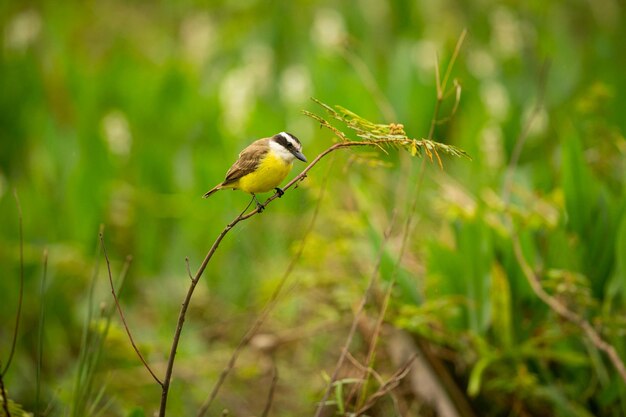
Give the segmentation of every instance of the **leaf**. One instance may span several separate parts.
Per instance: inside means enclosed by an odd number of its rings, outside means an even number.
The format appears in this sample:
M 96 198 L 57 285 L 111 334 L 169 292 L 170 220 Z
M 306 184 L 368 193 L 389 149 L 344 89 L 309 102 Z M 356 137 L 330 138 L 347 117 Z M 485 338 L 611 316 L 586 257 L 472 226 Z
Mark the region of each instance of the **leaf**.
M 472 369 L 469 380 L 468 385 L 467 391 L 469 396 L 474 397 L 479 394 L 481 387 L 482 376 L 489 365 L 493 362 L 493 358 L 489 356 L 480 359 Z

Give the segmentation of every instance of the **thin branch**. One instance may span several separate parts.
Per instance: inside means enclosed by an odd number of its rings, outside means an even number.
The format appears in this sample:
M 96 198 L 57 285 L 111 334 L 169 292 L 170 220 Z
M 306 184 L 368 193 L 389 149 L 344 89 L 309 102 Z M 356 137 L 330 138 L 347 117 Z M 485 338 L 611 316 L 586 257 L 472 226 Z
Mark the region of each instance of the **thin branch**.
M 166 408 L 169 391 L 175 358 L 188 308 L 195 289 L 209 262 L 213 256 L 222 240 L 237 223 L 250 217 L 259 212 L 258 207 L 250 213 L 246 215 L 245 213 L 250 205 L 250 202 L 241 213 L 223 229 L 214 242 L 195 275 L 191 281 L 190 286 L 181 307 L 178 318 L 176 328 L 168 358 L 166 371 L 162 386 L 161 402 L 159 412 L 159 417 L 164 417 L 166 412 Z
M 435 103 L 434 114 L 438 115 L 443 101 L 445 97 L 447 84 L 453 68 L 467 33 L 467 29 L 464 29 L 456 43 L 455 49 L 446 70 L 443 80 L 440 77 L 440 69 L 438 56 L 435 53 L 435 73 L 437 98 Z M 428 137 L 428 138 L 432 140 L 435 130 L 436 125 L 439 124 L 438 117 L 432 117 Z M 460 97 L 460 87 L 456 82 L 455 85 L 457 100 L 450 116 L 451 117 L 456 111 Z
M 5 366 L 0 375 L 5 376 L 10 366 L 15 351 L 18 335 L 21 316 L 21 312 L 23 300 L 24 280 L 24 266 L 23 243 L 23 218 L 22 211 L 16 188 L 13 192 L 18 213 L 19 233 L 20 263 L 20 282 L 17 309 L 15 323 L 10 352 Z
M 624 382 L 626 383 L 626 368 L 622 360 L 617 353 L 616 349 L 609 343 L 603 340 L 601 336 L 589 322 L 576 313 L 570 310 L 563 304 L 544 290 L 539 279 L 525 258 L 522 251 L 519 237 L 516 233 L 513 237 L 513 246 L 515 257 L 521 268 L 523 273 L 537 297 L 541 299 L 548 307 L 560 316 L 582 330 L 585 335 L 592 343 L 596 348 L 606 353 L 615 368 Z
M 447 83 L 451 74 L 453 68 L 460 52 L 460 50 L 467 34 L 467 29 L 464 29 L 458 39 L 453 53 L 447 68 L 443 81 L 441 85 L 441 91 L 446 91 Z
M 450 121 L 455 116 L 459 106 L 461 99 L 462 91 L 462 87 L 458 80 L 454 78 L 453 82 L 455 87 L 450 91 L 455 93 L 455 102 L 451 111 L 449 115 L 440 119 L 435 119 L 435 123 L 438 125 L 442 125 Z M 430 136 L 429 139 L 433 139 Z
M 187 257 L 185 257 L 185 260 L 187 273 L 190 279 L 193 280 L 193 276 L 191 272 L 189 258 Z
M 108 276 L 112 294 L 119 314 L 125 329 L 133 348 L 140 360 L 153 378 L 162 388 L 163 383 L 155 374 L 141 353 L 134 340 L 131 332 L 128 326 L 122 309 L 115 291 L 112 275 L 110 263 L 103 237 L 103 233 L 100 233 L 99 236 L 107 267 Z
M 36 379 L 35 413 L 39 413 L 40 400 L 41 378 L 41 371 L 43 359 L 43 342 L 44 330 L 45 308 L 45 290 L 47 273 L 48 257 L 48 249 L 46 248 L 43 252 L 43 271 L 40 289 L 40 310 L 38 336 Z
M 275 390 L 278 380 L 278 370 L 275 364 L 273 366 L 273 374 L 271 383 L 266 404 L 261 417 L 268 417 L 273 401 L 274 394 Z
M 202 405 L 197 413 L 197 417 L 203 417 L 211 406 L 226 378 L 230 372 L 234 367 L 239 355 L 243 349 L 250 341 L 258 331 L 278 302 L 278 298 L 302 254 L 308 237 L 312 231 L 317 218 L 326 187 L 333 160 L 332 158 L 321 186 L 321 191 L 316 204 L 313 214 L 299 246 L 298 250 L 285 271 L 281 279 L 271 295 L 269 300 L 253 324 L 240 341 L 231 355 L 227 364 L 220 374 L 220 375 L 207 399 Z
M 353 355 L 348 352 L 347 359 L 359 370 L 366 376 L 372 375 L 376 380 L 381 387 L 386 383 L 379 374 L 371 367 L 367 367 L 359 363 Z M 401 415 L 399 411 L 398 400 L 394 394 L 390 393 L 391 398 L 394 405 L 395 410 L 397 411 L 397 415 Z M 354 389 L 353 391 L 345 402 L 346 403 L 350 403 L 351 399 L 354 394 Z M 368 381 L 365 377 L 361 385 L 365 388 Z M 355 384 L 355 390 L 357 386 L 358 388 L 358 384 Z M 359 402 L 356 403 L 358 406 Z
M 352 364 L 354 366 L 359 370 L 365 375 L 369 374 L 373 375 L 376 380 L 380 385 L 384 384 L 382 377 L 376 371 L 376 370 L 371 367 L 366 366 L 362 364 L 348 351 L 346 357 Z
M 374 286 L 377 278 L 384 253 L 385 246 L 391 233 L 391 229 L 395 221 L 395 213 L 387 229 L 384 233 L 384 237 L 380 247 L 376 263 L 369 280 L 368 285 L 362 297 L 359 305 L 355 313 L 350 330 L 342 348 L 340 356 L 336 364 L 332 375 L 322 398 L 320 401 L 316 410 L 315 417 L 321 416 L 333 386 L 338 376 L 344 361 L 347 355 L 359 321 L 362 313 L 368 300 L 368 297 Z
M 404 379 L 410 370 L 410 368 L 417 355 L 413 354 L 402 367 L 397 370 L 384 385 L 383 385 L 373 394 L 369 398 L 365 405 L 358 410 L 354 415 L 356 416 L 360 416 L 373 406 L 374 406 L 378 399 L 387 394 L 398 386 L 400 382 Z
M 7 395 L 4 383 L 3 374 L 0 374 L 0 393 L 2 400 L 3 409 L 6 416 L 7 417 L 11 417 Z

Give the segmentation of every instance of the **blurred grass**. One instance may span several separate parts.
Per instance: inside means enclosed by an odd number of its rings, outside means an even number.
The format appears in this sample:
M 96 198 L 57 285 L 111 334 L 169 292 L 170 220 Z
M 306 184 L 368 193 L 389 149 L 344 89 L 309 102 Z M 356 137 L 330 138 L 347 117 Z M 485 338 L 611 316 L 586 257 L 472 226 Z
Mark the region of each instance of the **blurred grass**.
M 467 150 L 473 161 L 444 159 L 444 170 L 428 165 L 420 194 L 417 225 L 398 275 L 389 321 L 455 353 L 447 364 L 478 410 L 497 416 L 509 408 L 533 415 L 626 415 L 626 388 L 609 364 L 573 327 L 560 322 L 532 293 L 515 260 L 503 215 L 512 215 L 528 260 L 540 273 L 551 292 L 587 318 L 626 357 L 623 314 L 626 297 L 626 157 L 624 5 L 618 2 L 567 3 L 534 1 L 431 3 L 362 1 L 337 5 L 322 1 L 296 1 L 268 6 L 262 2 L 56 2 L 43 1 L 0 3 L 0 207 L 1 323 L 13 323 L 19 274 L 18 218 L 10 190 L 18 190 L 24 214 L 26 297 L 16 359 L 5 379 L 10 398 L 31 411 L 34 407 L 42 250 L 49 249 L 41 396 L 57 416 L 66 412 L 80 348 L 95 238 L 103 222 L 115 271 L 129 253 L 134 257 L 122 301 L 142 349 L 159 369 L 187 283 L 184 258 L 189 256 L 193 270 L 215 236 L 248 201 L 243 193 L 221 193 L 204 202 L 199 196 L 220 180 L 240 150 L 254 139 L 286 129 L 300 138 L 309 159 L 327 147 L 333 138 L 300 113 L 302 109 L 315 110 L 310 95 L 351 110 L 373 121 L 402 123 L 410 137 L 426 136 L 435 102 L 435 52 L 444 68 L 464 27 L 470 34 L 453 73 L 464 88 L 456 118 L 437 127 L 434 138 Z M 362 152 L 337 155 L 319 218 L 295 273 L 297 284 L 284 298 L 267 330 L 282 341 L 271 360 L 278 362 L 280 376 L 273 410 L 279 415 L 299 415 L 312 408 L 324 384 L 319 372 L 332 364 L 394 207 L 405 213 L 409 198 L 403 190 L 416 181 L 419 165 L 403 154 L 378 155 L 381 165 Z M 192 414 L 287 265 L 310 217 L 326 166 L 323 162 L 294 193 L 289 193 L 267 212 L 232 232 L 207 270 L 204 287 L 195 296 L 182 340 L 170 407 L 173 415 Z M 114 319 L 96 376 L 110 405 L 104 415 L 150 415 L 159 397 Z M 264 407 L 268 355 L 250 349 L 218 401 L 234 415 L 256 414 Z M 546 104 L 534 122 L 514 173 L 510 206 L 500 199 L 506 168 L 518 136 L 538 97 L 539 74 L 546 58 L 551 63 L 544 95 Z M 393 236 L 380 268 L 383 283 L 394 273 L 399 234 Z M 354 62 L 365 65 L 398 118 L 387 121 L 384 106 Z M 12 326 L 0 325 L 0 358 L 7 354 Z M 96 287 L 94 305 L 113 302 L 105 285 Z M 446 115 L 454 101 L 447 99 L 441 111 Z

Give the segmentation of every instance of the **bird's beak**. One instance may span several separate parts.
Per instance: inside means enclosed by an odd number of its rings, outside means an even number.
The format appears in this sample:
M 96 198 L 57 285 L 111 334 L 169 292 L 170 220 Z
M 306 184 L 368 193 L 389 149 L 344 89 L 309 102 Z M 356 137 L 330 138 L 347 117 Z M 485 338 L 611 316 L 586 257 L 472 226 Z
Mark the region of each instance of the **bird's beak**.
M 302 153 L 298 151 L 294 151 L 293 154 L 296 158 L 304 162 L 307 162 L 307 160 L 303 153 Z

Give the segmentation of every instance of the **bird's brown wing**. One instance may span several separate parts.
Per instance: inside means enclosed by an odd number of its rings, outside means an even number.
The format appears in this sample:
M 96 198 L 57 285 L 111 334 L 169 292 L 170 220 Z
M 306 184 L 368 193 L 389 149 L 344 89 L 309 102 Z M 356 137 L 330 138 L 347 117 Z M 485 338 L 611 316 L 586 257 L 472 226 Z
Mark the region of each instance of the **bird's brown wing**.
M 222 185 L 227 185 L 254 171 L 258 166 L 261 160 L 269 150 L 268 141 L 269 143 L 269 138 L 263 138 L 265 139 L 260 139 L 254 142 L 247 147 L 239 154 L 239 158 L 228 171 L 225 179 Z

